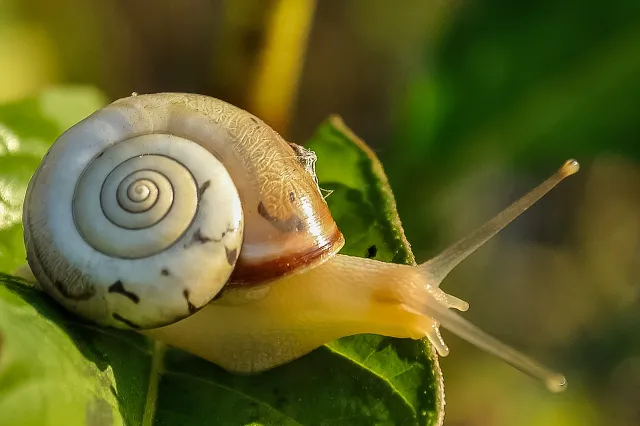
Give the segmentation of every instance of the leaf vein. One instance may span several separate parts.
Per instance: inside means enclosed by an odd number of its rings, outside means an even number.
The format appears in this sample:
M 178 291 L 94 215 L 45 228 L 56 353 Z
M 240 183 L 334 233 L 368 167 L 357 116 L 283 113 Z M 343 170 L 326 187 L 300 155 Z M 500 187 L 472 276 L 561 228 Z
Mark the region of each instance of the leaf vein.
M 415 368 L 416 367 L 412 365 L 402 371 L 397 373 L 390 377 L 389 376 L 389 380 L 392 380 L 408 372 L 409 372 Z
M 214 386 L 236 394 L 241 396 L 260 405 L 264 406 L 273 411 L 279 414 L 284 418 L 290 420 L 297 425 L 302 426 L 304 425 L 295 419 L 289 415 L 279 410 L 265 402 L 254 397 L 248 394 L 244 393 L 237 389 L 232 388 L 224 385 L 202 377 L 193 376 L 185 373 L 174 371 L 165 370 L 164 374 L 168 375 L 172 375 L 180 377 L 187 378 Z
M 165 352 L 164 345 L 159 342 L 154 342 L 154 349 L 149 376 L 149 381 L 146 396 L 143 417 L 141 425 L 144 426 L 152 426 L 154 421 L 158 396 L 158 390 L 159 378 L 164 369 L 163 359 Z
M 361 362 L 349 356 L 345 353 L 339 351 L 327 345 L 325 345 L 330 351 L 336 354 L 341 356 L 359 366 L 370 373 L 379 378 L 386 383 L 394 392 L 398 394 L 415 415 L 417 415 L 416 409 L 410 402 L 406 397 L 391 381 L 391 379 L 385 377 L 378 372 L 369 367 Z

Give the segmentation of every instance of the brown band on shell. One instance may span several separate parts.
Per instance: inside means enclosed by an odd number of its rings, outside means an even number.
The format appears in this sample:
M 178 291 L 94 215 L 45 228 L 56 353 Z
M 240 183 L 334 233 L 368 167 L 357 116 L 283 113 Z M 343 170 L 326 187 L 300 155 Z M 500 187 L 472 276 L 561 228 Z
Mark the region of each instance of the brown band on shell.
M 344 244 L 344 238 L 341 232 L 336 227 L 334 232 L 323 245 L 314 247 L 303 253 L 296 253 L 289 256 L 284 256 L 276 258 L 256 264 L 249 263 L 245 261 L 240 257 L 227 285 L 258 285 L 268 281 L 282 277 L 295 270 L 322 262 L 341 249 Z

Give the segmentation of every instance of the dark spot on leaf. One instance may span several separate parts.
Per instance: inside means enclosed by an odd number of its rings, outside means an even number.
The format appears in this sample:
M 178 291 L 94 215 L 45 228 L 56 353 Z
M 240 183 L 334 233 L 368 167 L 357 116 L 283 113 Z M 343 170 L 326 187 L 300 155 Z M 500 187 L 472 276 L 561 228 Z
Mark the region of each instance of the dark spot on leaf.
M 248 401 L 247 408 L 248 422 L 251 423 L 256 423 L 260 421 L 261 420 L 260 415 L 260 407 L 257 402 L 253 401 Z
M 192 314 L 198 311 L 198 309 L 189 301 L 190 292 L 187 288 L 183 291 L 183 295 L 187 302 L 188 309 L 191 314 Z
M 250 118 L 254 123 L 258 124 L 258 122 L 256 118 L 252 116 L 250 116 Z
M 257 207 L 258 213 L 280 231 L 285 232 L 304 231 L 304 224 L 302 220 L 296 215 L 292 215 L 289 219 L 283 220 L 273 216 L 268 212 L 262 201 L 260 201 Z
M 169 270 L 165 268 L 161 270 L 161 275 L 165 276 L 169 276 L 170 274 Z
M 88 403 L 86 407 L 86 426 L 110 426 L 114 424 L 114 421 L 112 409 L 108 402 L 102 398 L 95 398 Z
M 128 298 L 132 301 L 137 304 L 140 302 L 140 298 L 134 293 L 126 290 L 123 285 L 122 281 L 118 280 L 108 288 L 108 293 L 115 293 L 120 294 Z
M 53 283 L 56 288 L 65 298 L 73 300 L 82 301 L 87 300 L 95 296 L 96 292 L 95 288 L 91 285 L 85 283 L 79 282 L 70 287 L 67 283 L 57 280 Z
M 276 399 L 275 404 L 274 404 L 276 409 L 281 410 L 288 404 L 288 401 L 285 397 L 281 396 L 280 396 Z
M 112 316 L 114 319 L 123 323 L 134 329 L 139 329 L 142 328 L 138 325 L 127 319 L 123 317 L 117 313 L 113 313 Z
M 238 252 L 237 248 L 235 248 L 231 250 L 229 250 L 229 248 L 225 246 L 226 255 L 228 263 L 233 266 L 237 260 Z
M 376 245 L 372 245 L 367 249 L 366 258 L 374 258 L 377 254 L 377 249 Z
M 295 196 L 294 192 L 290 192 L 289 195 L 289 199 L 292 204 L 295 200 Z
M 198 199 L 200 199 L 203 195 L 206 190 L 210 187 L 211 183 L 211 181 L 210 180 L 206 180 L 200 187 L 198 191 Z

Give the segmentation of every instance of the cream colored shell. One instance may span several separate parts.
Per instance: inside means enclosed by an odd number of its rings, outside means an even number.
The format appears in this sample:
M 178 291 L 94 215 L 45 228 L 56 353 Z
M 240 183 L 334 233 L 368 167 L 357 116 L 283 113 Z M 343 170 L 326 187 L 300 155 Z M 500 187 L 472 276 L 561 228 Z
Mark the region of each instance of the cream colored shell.
M 172 323 L 193 313 L 212 299 L 227 281 L 235 265 L 242 241 L 243 215 L 238 193 L 231 178 L 221 162 L 199 145 L 185 139 L 165 134 L 143 135 L 120 141 L 100 117 L 84 121 L 58 139 L 47 155 L 30 184 L 24 212 L 25 236 L 29 263 L 40 284 L 66 308 L 100 324 L 126 328 L 148 328 Z

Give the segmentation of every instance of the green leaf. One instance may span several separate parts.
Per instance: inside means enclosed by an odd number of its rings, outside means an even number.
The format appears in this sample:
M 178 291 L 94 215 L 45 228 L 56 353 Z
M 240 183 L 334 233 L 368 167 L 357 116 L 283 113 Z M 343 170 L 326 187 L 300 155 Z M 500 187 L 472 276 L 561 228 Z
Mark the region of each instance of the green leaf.
M 294 362 L 259 375 L 247 377 L 233 375 L 212 364 L 179 350 L 161 346 L 137 334 L 88 325 L 62 310 L 47 295 L 8 275 L 0 275 L 0 424 L 57 426 L 94 425 L 360 425 L 433 425 L 442 423 L 444 400 L 442 378 L 434 351 L 426 342 L 371 335 L 352 336 L 331 343 Z M 343 253 L 386 261 L 411 264 L 415 262 L 396 213 L 394 200 L 382 168 L 374 154 L 346 128 L 336 116 L 322 124 L 308 145 L 318 153 L 317 171 L 321 187 L 332 191 L 326 199 L 347 241 Z M 11 272 L 24 260 L 20 222 L 20 210 L 26 184 L 47 147 L 62 131 L 100 106 L 102 97 L 94 92 L 58 91 L 0 108 L 0 127 L 3 131 L 0 158 L 12 167 L 0 176 L 0 188 L 10 194 L 8 203 L 1 204 L 3 219 L 0 235 L 0 271 Z
M 138 425 L 142 419 L 148 379 L 150 372 L 153 345 L 145 338 L 136 334 L 94 327 L 80 322 L 62 310 L 41 292 L 6 274 L 0 274 L 0 424 L 21 426 Z

